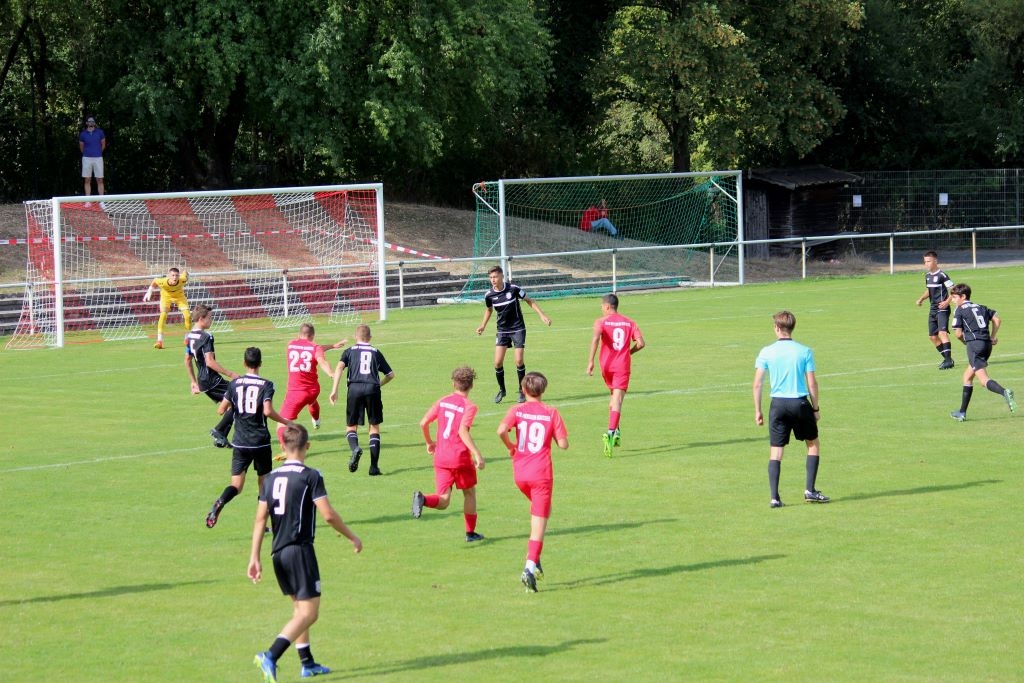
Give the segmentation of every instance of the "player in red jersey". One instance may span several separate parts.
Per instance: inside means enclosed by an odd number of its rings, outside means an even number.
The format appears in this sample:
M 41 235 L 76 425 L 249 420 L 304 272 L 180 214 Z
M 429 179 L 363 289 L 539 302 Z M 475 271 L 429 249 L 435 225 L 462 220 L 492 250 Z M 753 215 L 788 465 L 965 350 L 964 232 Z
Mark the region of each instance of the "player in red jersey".
M 288 344 L 286 353 L 288 373 L 288 381 L 285 398 L 279 414 L 287 420 L 295 420 L 303 408 L 308 407 L 314 429 L 320 429 L 320 406 L 317 400 L 320 392 L 319 369 L 323 369 L 328 376 L 333 376 L 333 367 L 325 356 L 325 350 L 343 348 L 347 343 L 347 338 L 327 347 L 314 343 L 315 329 L 311 323 L 304 323 L 300 326 L 299 337 Z M 284 449 L 284 424 L 276 429 L 279 442 Z
M 631 356 L 645 347 L 645 342 L 642 334 L 635 322 L 617 312 L 619 300 L 615 294 L 608 294 L 602 298 L 601 304 L 603 316 L 594 322 L 587 369 L 587 374 L 592 376 L 595 364 L 595 357 L 599 344 L 601 349 L 600 364 L 603 378 L 611 393 L 608 428 L 607 433 L 603 437 L 604 454 L 608 457 L 612 457 L 612 448 L 620 445 L 621 438 L 619 426 L 623 401 L 629 385 L 631 369 Z
M 464 494 L 464 516 L 467 542 L 482 541 L 485 537 L 475 531 L 477 520 L 476 491 L 477 477 L 476 470 L 484 469 L 485 461 L 469 433 L 478 408 L 467 398 L 477 375 L 472 368 L 463 366 L 455 369 L 452 374 L 454 392 L 437 400 L 422 418 L 420 425 L 427 447 L 427 451 L 434 456 L 436 494 L 425 495 L 420 491 L 413 492 L 412 517 L 419 518 L 424 507 L 445 510 L 449 505 L 453 488 L 457 486 Z M 438 422 L 436 441 L 432 438 L 430 424 Z
M 513 459 L 513 471 L 515 484 L 531 502 L 531 530 L 528 545 L 526 564 L 521 576 L 521 581 L 528 591 L 537 592 L 536 580 L 544 578 L 540 560 L 547 523 L 550 516 L 553 484 L 553 470 L 551 454 L 552 439 L 563 449 L 568 449 L 567 429 L 556 408 L 543 404 L 540 399 L 547 387 L 547 378 L 540 373 L 528 372 L 522 381 L 521 390 L 526 395 L 526 402 L 512 407 L 499 425 L 498 434 Z M 516 429 L 516 442 L 509 439 L 511 429 Z

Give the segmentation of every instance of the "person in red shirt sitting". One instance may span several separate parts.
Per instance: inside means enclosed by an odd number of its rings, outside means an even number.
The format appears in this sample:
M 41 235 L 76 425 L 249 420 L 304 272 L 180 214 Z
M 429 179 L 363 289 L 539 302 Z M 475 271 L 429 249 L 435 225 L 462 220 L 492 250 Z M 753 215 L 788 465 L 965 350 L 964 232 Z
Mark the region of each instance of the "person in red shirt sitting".
M 613 223 L 608 219 L 608 212 L 605 200 L 603 198 L 597 206 L 592 205 L 585 210 L 582 215 L 579 226 L 581 230 L 588 232 L 592 231 L 603 230 L 613 237 L 620 236 L 619 232 Z

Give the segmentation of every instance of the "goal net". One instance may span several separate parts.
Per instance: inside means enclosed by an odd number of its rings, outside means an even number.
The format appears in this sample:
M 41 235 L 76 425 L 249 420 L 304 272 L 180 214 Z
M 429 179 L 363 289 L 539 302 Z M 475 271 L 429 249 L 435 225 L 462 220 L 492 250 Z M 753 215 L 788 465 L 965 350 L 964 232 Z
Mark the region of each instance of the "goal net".
M 476 199 L 475 258 L 493 256 L 520 285 L 529 286 L 531 297 L 555 297 L 587 292 L 604 293 L 613 291 L 687 285 L 733 284 L 742 281 L 742 252 L 737 242 L 742 239 L 740 209 L 741 171 L 501 180 L 475 184 L 473 189 Z M 475 261 L 472 277 L 463 292 L 463 298 L 471 298 L 489 286 L 486 273 L 492 263 Z
M 20 321 L 6 348 L 62 347 L 68 341 L 140 339 L 155 333 L 159 310 L 158 297 L 149 303 L 141 300 L 151 281 L 174 266 L 189 274 L 185 292 L 191 307 L 201 302 L 214 304 L 215 329 L 229 329 L 243 319 L 265 319 L 277 327 L 290 327 L 322 315 L 331 323 L 354 323 L 364 311 L 379 310 L 383 318 L 383 201 L 381 184 L 370 185 L 95 197 L 67 197 L 25 202 L 28 245 L 27 284 Z M 174 307 L 167 319 L 167 331 L 181 330 L 182 316 Z

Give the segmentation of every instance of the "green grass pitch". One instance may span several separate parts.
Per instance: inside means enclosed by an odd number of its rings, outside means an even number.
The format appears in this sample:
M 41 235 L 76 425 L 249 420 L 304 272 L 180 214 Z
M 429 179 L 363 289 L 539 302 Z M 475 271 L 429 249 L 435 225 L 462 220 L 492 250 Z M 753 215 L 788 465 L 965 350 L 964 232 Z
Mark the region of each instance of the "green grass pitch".
M 347 472 L 342 407 L 324 406 L 324 428 L 314 433 L 310 464 L 323 471 L 332 502 L 366 544 L 361 556 L 322 523 L 317 544 L 324 584 L 320 621 L 313 628 L 313 652 L 334 671 L 325 681 L 906 681 L 1021 680 L 1024 645 L 1024 563 L 1020 543 L 1024 494 L 1023 415 L 1011 416 L 1000 398 L 978 387 L 965 424 L 948 418 L 959 403 L 964 347 L 954 342 L 955 371 L 941 372 L 926 335 L 927 309 L 913 305 L 924 286 L 920 273 L 624 295 L 620 310 L 640 323 L 649 347 L 637 356 L 622 421 L 623 443 L 612 459 L 603 458 L 600 438 L 607 420 L 607 393 L 600 378 L 584 375 L 591 323 L 599 314 L 598 296 L 540 302 L 554 324 L 546 329 L 528 309 L 527 367 L 549 376 L 547 401 L 559 407 L 569 427 L 570 450 L 557 452 L 554 508 L 543 556 L 546 577 L 537 594 L 526 594 L 519 582 L 529 528 L 528 503 L 518 491 L 494 430 L 505 408 L 493 405 L 492 330 L 476 337 L 483 305 L 395 311 L 372 331 L 398 376 L 384 391 L 382 478 Z M 175 330 L 167 350 L 153 351 L 150 342 L 99 343 L 52 350 L 0 353 L 4 455 L 0 479 L 0 518 L 5 524 L 0 565 L 0 679 L 7 681 L 258 681 L 252 654 L 267 647 L 291 612 L 270 571 L 257 587 L 245 577 L 256 492 L 254 474 L 211 531 L 202 523 L 211 503 L 228 481 L 230 452 L 213 448 L 207 435 L 216 418 L 211 401 L 190 395 Z M 833 498 L 830 505 L 803 505 L 804 445 L 791 443 L 782 468 L 783 510 L 768 509 L 766 428 L 754 425 L 750 383 L 757 351 L 774 340 L 770 314 L 784 307 L 797 314 L 795 338 L 815 348 L 822 402 L 820 489 Z M 460 493 L 449 510 L 410 518 L 411 493 L 433 488 L 433 470 L 417 425 L 429 403 L 450 389 L 450 369 L 467 362 L 477 369 L 475 438 L 489 461 L 478 486 L 482 543 L 464 543 Z M 1024 399 L 1024 306 L 1021 267 L 951 273 L 1005 320 L 989 373 Z M 260 345 L 280 406 L 284 392 L 284 344 L 295 332 L 253 328 L 216 335 L 218 360 L 238 371 L 245 346 Z M 298 680 L 299 662 L 291 649 L 279 664 L 281 681 Z M 318 327 L 321 343 L 352 336 L 352 329 Z

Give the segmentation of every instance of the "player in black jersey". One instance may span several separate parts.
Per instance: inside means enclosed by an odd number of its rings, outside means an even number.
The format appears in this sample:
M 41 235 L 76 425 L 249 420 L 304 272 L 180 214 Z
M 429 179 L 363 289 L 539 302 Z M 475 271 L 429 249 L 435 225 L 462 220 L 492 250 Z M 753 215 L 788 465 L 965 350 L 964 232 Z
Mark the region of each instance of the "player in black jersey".
M 224 506 L 242 491 L 249 466 L 253 465 L 261 483 L 272 467 L 272 452 L 271 437 L 267 424 L 267 418 L 286 425 L 291 423 L 279 415 L 272 405 L 274 383 L 257 375 L 262 363 L 261 349 L 250 347 L 245 350 L 244 361 L 247 373 L 232 380 L 218 408 L 222 415 L 232 410 L 235 429 L 231 470 L 231 482 L 213 504 L 206 518 L 206 527 L 214 527 Z
M 551 321 L 534 301 L 517 285 L 504 281 L 503 270 L 496 265 L 488 271 L 491 288 L 485 295 L 484 300 L 486 308 L 481 325 L 476 330 L 477 335 L 481 335 L 491 316 L 493 311 L 497 313 L 494 364 L 496 378 L 499 390 L 493 402 L 501 403 L 506 394 L 506 387 L 504 375 L 504 359 L 508 348 L 513 347 L 517 376 L 518 402 L 523 404 L 525 397 L 521 388 L 522 381 L 526 374 L 524 357 L 526 333 L 526 326 L 519 300 L 524 301 L 537 313 L 544 324 L 550 327 Z
M 192 394 L 204 393 L 218 405 L 223 399 L 229 383 L 221 375 L 227 375 L 231 380 L 239 376 L 220 365 L 215 356 L 214 337 L 208 330 L 213 321 L 212 305 L 200 304 L 194 308 L 194 324 L 192 330 L 186 334 L 184 341 L 186 349 L 185 364 L 190 380 Z M 210 432 L 216 446 L 222 448 L 228 446 L 228 436 L 233 419 L 232 412 L 223 412 L 220 421 Z
M 356 553 L 362 551 L 362 542 L 348 527 L 329 501 L 321 472 L 305 466 L 305 457 L 309 446 L 308 433 L 303 426 L 291 422 L 285 427 L 282 437 L 287 460 L 266 478 L 261 487 L 253 531 L 248 576 L 255 583 L 262 579 L 261 548 L 268 522 L 272 516 L 273 539 L 271 557 L 280 589 L 294 602 L 292 616 L 267 651 L 257 654 L 255 660 L 267 680 L 276 680 L 278 661 L 291 644 L 295 643 L 301 662 L 301 678 L 329 673 L 330 669 L 315 662 L 310 650 L 309 629 L 318 618 L 321 590 L 321 584 L 314 544 L 316 510 L 327 523 L 351 542 Z
M 950 301 L 949 289 L 954 285 L 947 274 L 939 268 L 937 253 L 933 251 L 929 251 L 924 254 L 923 260 L 927 270 L 925 274 L 926 290 L 916 301 L 919 307 L 926 299 L 930 302 L 928 323 L 929 337 L 932 343 L 943 358 L 938 368 L 942 370 L 954 368 L 954 363 L 951 353 L 951 345 L 948 332 L 950 313 Z
M 362 451 L 359 445 L 357 428 L 365 421 L 369 423 L 369 444 L 371 463 L 368 472 L 369 476 L 377 476 L 382 474 L 379 468 L 380 442 L 380 425 L 383 421 L 383 412 L 381 387 L 394 379 L 394 373 L 381 352 L 370 344 L 372 335 L 369 326 L 362 324 L 355 329 L 356 344 L 345 350 L 334 372 L 332 389 L 329 399 L 331 404 L 335 406 L 338 396 L 338 389 L 343 371 L 347 370 L 347 403 L 346 407 L 347 427 L 346 438 L 351 451 L 348 467 L 351 473 L 357 470 Z
M 973 381 L 975 376 L 990 391 L 1003 397 L 1012 413 L 1017 409 L 1013 391 L 1003 387 L 996 381 L 988 377 L 986 369 L 993 346 L 999 342 L 997 336 L 1001 321 L 996 311 L 970 301 L 971 289 L 966 283 L 954 284 L 951 290 L 951 297 L 954 307 L 952 327 L 957 338 L 967 346 L 968 369 L 964 370 L 961 405 L 959 411 L 955 411 L 950 414 L 953 419 L 962 422 L 966 420 L 966 415 L 973 391 Z

